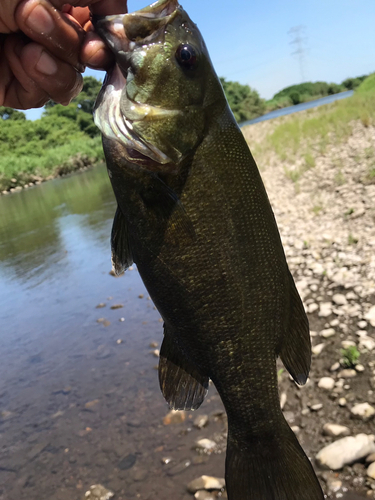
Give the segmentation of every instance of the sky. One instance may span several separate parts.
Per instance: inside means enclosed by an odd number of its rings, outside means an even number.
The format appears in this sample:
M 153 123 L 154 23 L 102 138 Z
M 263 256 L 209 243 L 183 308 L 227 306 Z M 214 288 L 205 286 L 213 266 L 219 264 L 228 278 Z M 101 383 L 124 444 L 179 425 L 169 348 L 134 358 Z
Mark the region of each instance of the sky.
M 248 85 L 258 91 L 261 97 L 269 99 L 280 90 L 288 86 L 306 81 L 324 81 L 341 83 L 344 79 L 370 73 L 375 71 L 375 0 L 237 0 L 180 0 L 182 5 L 202 32 L 218 75 Z M 301 39 L 300 48 L 303 53 L 303 72 L 301 72 L 299 57 L 292 54 L 299 46 L 292 43 L 298 35 Z M 147 0 L 128 0 L 129 11 L 137 10 L 147 5 Z M 28 118 L 33 119 L 40 117 L 40 109 L 27 112 Z M 100 79 L 104 78 L 104 73 L 89 70 L 86 74 L 95 76 Z M 299 32 L 290 33 L 291 29 L 301 27 Z

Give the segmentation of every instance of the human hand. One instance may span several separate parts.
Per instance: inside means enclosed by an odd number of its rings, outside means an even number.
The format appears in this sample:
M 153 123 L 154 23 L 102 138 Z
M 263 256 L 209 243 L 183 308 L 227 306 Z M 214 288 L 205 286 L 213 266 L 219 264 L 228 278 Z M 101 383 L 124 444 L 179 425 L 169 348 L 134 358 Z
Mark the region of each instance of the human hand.
M 84 65 L 105 69 L 112 61 L 112 57 L 102 41 L 92 30 L 88 4 L 94 13 L 101 15 L 117 14 L 126 12 L 126 0 L 70 0 L 71 4 L 66 4 L 64 0 L 0 0 L 0 106 L 4 106 L 22 109 L 42 106 L 50 99 L 66 105 L 81 91 Z

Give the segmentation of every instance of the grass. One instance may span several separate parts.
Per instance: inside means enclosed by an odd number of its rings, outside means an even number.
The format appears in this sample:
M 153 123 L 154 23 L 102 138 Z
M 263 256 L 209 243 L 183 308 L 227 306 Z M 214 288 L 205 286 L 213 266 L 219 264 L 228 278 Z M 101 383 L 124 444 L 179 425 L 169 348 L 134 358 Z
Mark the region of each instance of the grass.
M 275 152 L 280 159 L 287 158 L 292 165 L 297 158 L 304 158 L 304 165 L 299 168 L 285 168 L 285 175 L 293 182 L 297 182 L 304 173 L 315 166 L 315 158 L 317 154 L 324 154 L 328 145 L 333 144 L 338 145 L 344 143 L 351 135 L 354 122 L 359 121 L 366 127 L 375 126 L 375 74 L 368 77 L 360 86 L 352 97 L 316 108 L 312 114 L 306 113 L 298 113 L 276 126 L 273 131 L 257 148 L 258 156 L 266 156 L 271 152 Z M 375 154 L 371 147 L 364 152 L 367 156 Z M 345 180 L 340 174 L 337 180 L 338 184 Z
M 342 365 L 347 368 L 354 368 L 358 363 L 360 357 L 360 353 L 356 347 L 354 346 L 349 346 L 349 347 L 340 351 L 342 357 L 341 362 Z
M 92 138 L 83 132 L 76 123 L 65 118 L 45 117 L 34 122 L 26 121 L 16 122 L 6 121 L 0 124 L 0 191 L 8 190 L 13 187 L 44 179 L 71 172 L 89 164 L 93 164 L 103 159 L 103 153 L 100 135 Z

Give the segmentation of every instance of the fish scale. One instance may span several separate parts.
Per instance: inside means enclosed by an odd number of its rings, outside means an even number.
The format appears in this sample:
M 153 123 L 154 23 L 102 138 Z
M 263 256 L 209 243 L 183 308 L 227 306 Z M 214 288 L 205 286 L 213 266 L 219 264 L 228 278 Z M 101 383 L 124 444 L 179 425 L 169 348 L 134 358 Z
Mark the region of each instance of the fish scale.
M 118 202 L 112 237 L 113 262 L 118 273 L 135 261 L 147 289 L 164 321 L 164 338 L 160 353 L 159 376 L 161 391 L 172 409 L 196 409 L 201 405 L 207 392 L 209 379 L 213 380 L 228 414 L 228 437 L 226 461 L 226 484 L 229 500 L 322 500 L 323 494 L 310 462 L 284 418 L 280 409 L 275 358 L 279 355 L 298 384 L 307 380 L 311 357 L 310 335 L 305 311 L 288 268 L 274 216 L 256 164 L 230 110 L 199 30 L 175 0 L 160 0 L 145 10 L 122 16 L 94 19 L 95 28 L 112 49 L 121 71 L 112 71 L 99 98 L 94 118 L 104 135 L 103 144 L 112 185 Z M 115 121 L 120 119 L 122 127 L 131 127 L 131 134 L 117 135 L 110 131 L 122 130 Z M 105 126 L 109 119 L 115 122 L 112 128 Z M 125 33 L 117 28 L 122 21 Z

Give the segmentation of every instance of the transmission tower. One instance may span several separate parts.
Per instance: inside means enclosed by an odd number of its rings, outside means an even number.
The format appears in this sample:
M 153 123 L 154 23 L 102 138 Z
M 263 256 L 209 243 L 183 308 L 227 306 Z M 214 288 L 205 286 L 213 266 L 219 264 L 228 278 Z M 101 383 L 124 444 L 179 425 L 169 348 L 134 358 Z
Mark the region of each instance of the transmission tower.
M 296 50 L 291 54 L 297 57 L 299 61 L 300 70 L 301 78 L 301 82 L 306 81 L 306 74 L 305 70 L 306 56 L 307 49 L 306 46 L 307 42 L 307 38 L 305 34 L 306 32 L 306 27 L 302 25 L 291 28 L 288 33 L 293 38 L 290 44 L 295 46 Z

